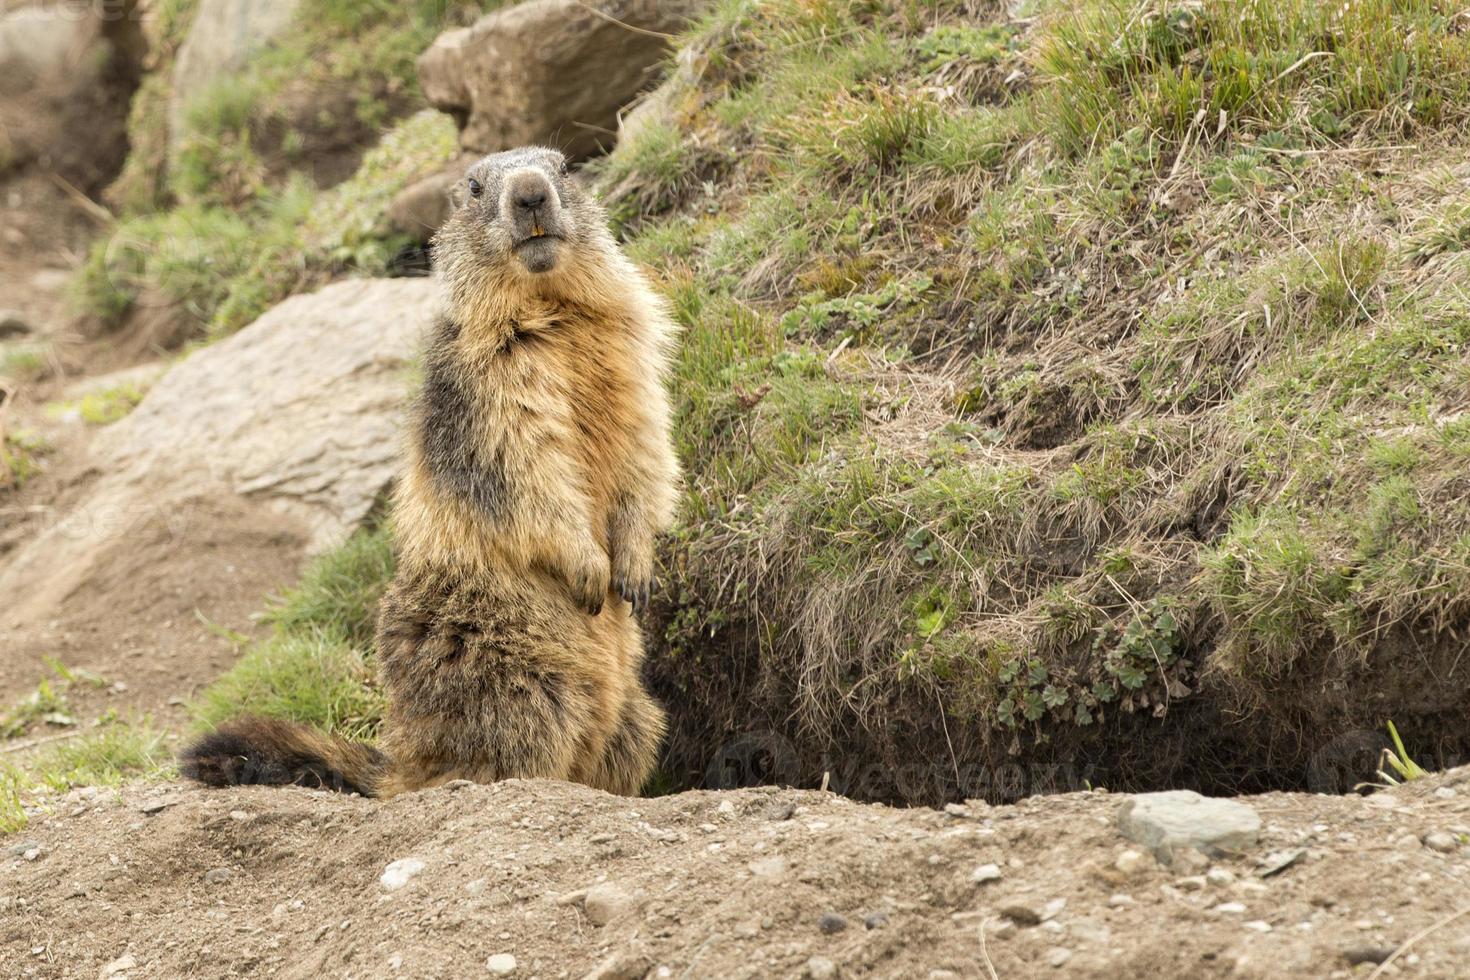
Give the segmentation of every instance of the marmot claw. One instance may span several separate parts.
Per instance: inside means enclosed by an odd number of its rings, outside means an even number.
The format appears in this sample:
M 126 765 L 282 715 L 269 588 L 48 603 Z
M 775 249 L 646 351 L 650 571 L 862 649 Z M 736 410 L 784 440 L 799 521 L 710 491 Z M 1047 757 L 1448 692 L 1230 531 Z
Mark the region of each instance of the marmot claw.
M 619 595 L 631 605 L 634 613 L 641 613 L 647 610 L 651 599 L 651 594 L 655 583 L 651 579 L 640 582 L 633 582 L 623 578 L 618 578 L 615 587 Z

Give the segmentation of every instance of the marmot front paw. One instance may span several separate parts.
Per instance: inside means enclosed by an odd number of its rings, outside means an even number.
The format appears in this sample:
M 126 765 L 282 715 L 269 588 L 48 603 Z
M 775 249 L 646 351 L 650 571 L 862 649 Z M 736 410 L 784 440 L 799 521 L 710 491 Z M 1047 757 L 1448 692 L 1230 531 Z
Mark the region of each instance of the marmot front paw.
M 647 609 L 655 583 L 651 560 L 630 558 L 631 552 L 627 550 L 614 550 L 612 586 L 622 598 L 631 604 L 636 614 Z
M 608 592 L 611 574 L 608 559 L 601 549 L 595 549 L 581 560 L 575 563 L 564 572 L 564 578 L 574 601 L 591 615 L 596 616 L 601 612 Z

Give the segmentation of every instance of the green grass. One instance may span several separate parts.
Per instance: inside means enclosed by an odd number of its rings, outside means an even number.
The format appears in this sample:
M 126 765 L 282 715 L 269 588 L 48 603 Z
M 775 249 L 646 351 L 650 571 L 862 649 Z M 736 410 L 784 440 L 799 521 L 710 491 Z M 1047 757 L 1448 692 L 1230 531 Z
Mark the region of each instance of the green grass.
M 274 627 L 270 635 L 247 649 L 235 666 L 203 692 L 191 711 L 201 728 L 212 728 L 240 714 L 256 714 L 308 723 L 355 738 L 372 737 L 381 719 L 384 699 L 375 684 L 371 644 L 378 600 L 392 573 L 392 555 L 387 532 L 378 528 L 359 532 L 338 548 L 313 562 L 298 585 L 272 604 L 267 614 Z
M 241 71 L 188 98 L 183 132 L 173 134 L 174 152 L 170 152 L 167 112 L 170 68 L 197 10 L 197 0 L 169 0 L 158 13 L 157 68 L 149 74 L 134 101 L 129 130 L 132 148 L 127 167 L 108 195 L 131 216 L 164 210 L 180 203 L 238 205 L 275 190 L 321 154 L 337 152 L 346 137 L 370 146 L 378 132 L 420 103 L 415 59 L 441 31 L 464 25 L 480 12 L 499 6 L 499 0 L 454 5 L 435 0 L 388 3 L 383 0 L 308 0 L 300 5 L 295 25 L 272 43 L 254 53 Z
M 75 411 L 77 417 L 89 425 L 102 426 L 109 425 L 125 417 L 140 403 L 147 393 L 145 387 L 130 382 L 98 391 L 91 392 L 74 402 L 62 402 L 50 404 L 47 410 L 56 416 Z
M 0 491 L 18 489 L 41 472 L 44 466 L 44 458 L 51 450 L 51 446 L 45 438 L 29 430 L 19 430 L 0 433 Z
M 341 274 L 381 275 L 402 242 L 384 224 L 385 205 L 408 182 L 453 154 L 456 132 L 446 116 L 426 111 L 407 118 L 384 136 L 380 144 L 366 154 L 356 175 L 336 187 L 321 192 L 303 177 L 295 176 L 276 188 L 261 191 L 243 205 L 229 207 L 201 201 L 123 221 L 109 237 L 96 243 L 73 287 L 74 303 L 83 311 L 113 324 L 144 304 L 163 308 L 198 325 L 200 334 L 220 337 L 243 327 L 286 296 L 313 288 Z
M 96 730 L 42 749 L 18 765 L 0 764 L 0 835 L 19 832 L 27 826 L 26 804 L 44 806 L 49 794 L 61 793 L 78 786 L 115 786 L 129 780 L 169 778 L 173 773 L 172 756 L 165 744 L 165 736 L 146 720 L 134 724 L 107 718 Z

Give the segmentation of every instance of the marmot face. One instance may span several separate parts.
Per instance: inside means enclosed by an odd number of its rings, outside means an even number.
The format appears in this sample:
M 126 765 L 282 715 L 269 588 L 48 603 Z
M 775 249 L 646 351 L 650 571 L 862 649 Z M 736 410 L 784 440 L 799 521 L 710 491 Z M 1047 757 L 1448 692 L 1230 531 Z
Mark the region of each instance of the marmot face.
M 553 149 L 530 147 L 489 155 L 469 168 L 462 189 L 462 202 L 440 233 L 440 255 L 453 254 L 456 261 L 471 261 L 504 274 L 509 272 L 534 279 L 552 276 L 603 221 L 599 209 L 568 176 L 565 157 Z

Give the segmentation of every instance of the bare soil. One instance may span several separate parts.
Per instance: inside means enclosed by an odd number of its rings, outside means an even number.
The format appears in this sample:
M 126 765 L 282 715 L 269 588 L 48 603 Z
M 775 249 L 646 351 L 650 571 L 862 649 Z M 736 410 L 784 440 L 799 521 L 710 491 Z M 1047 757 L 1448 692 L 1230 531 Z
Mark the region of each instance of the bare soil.
M 892 809 L 813 791 L 753 789 L 631 800 L 573 785 L 538 781 L 444 788 L 381 802 L 302 789 L 204 790 L 182 785 L 133 786 L 118 792 L 72 791 L 0 855 L 0 975 L 19 977 L 461 977 L 486 975 L 490 956 L 510 954 L 520 977 L 671 977 L 864 976 L 887 977 L 1362 977 L 1406 945 L 1381 975 L 1460 978 L 1470 957 L 1470 845 L 1444 853 L 1421 842 L 1432 834 L 1470 834 L 1470 768 L 1369 797 L 1273 794 L 1249 799 L 1264 819 L 1262 841 L 1249 853 L 1170 869 L 1147 857 L 1131 870 L 1115 822 L 1122 796 L 1101 791 L 1034 798 L 1004 808 L 975 803 L 945 811 Z M 390 863 L 419 860 L 423 869 L 395 890 L 380 881 Z M 623 893 L 610 902 L 582 892 L 597 885 Z M 977 884 L 976 868 L 995 864 L 1000 877 Z
M 79 683 L 66 692 L 69 711 L 82 725 L 110 709 L 133 715 L 149 714 L 165 726 L 184 722 L 182 702 L 232 664 L 236 650 L 231 635 L 253 635 L 264 597 L 296 580 L 305 543 L 302 531 L 286 519 L 264 514 L 233 497 L 196 499 L 185 511 L 138 526 L 125 545 L 96 554 L 86 577 L 66 595 L 3 597 L 0 607 L 0 713 L 51 674 L 48 657 L 106 680 L 101 688 Z M 82 379 L 158 357 L 158 352 L 138 343 L 123 357 L 118 336 L 89 341 L 65 295 L 67 281 L 101 228 L 74 196 L 41 174 L 29 174 L 0 185 L 0 222 L 6 241 L 0 251 L 0 307 L 17 310 L 33 329 L 31 340 L 49 343 L 49 373 L 16 383 L 0 395 L 0 428 L 38 432 L 48 445 L 43 472 L 17 490 L 0 490 L 0 570 L 10 553 L 64 516 L 96 477 L 92 448 L 106 445 L 108 430 L 58 419 L 46 407 Z M 27 741 L 67 732 L 42 727 L 29 732 Z M 124 520 L 129 515 L 94 514 L 88 520 Z M 74 529 L 78 535 L 90 531 L 83 520 Z

